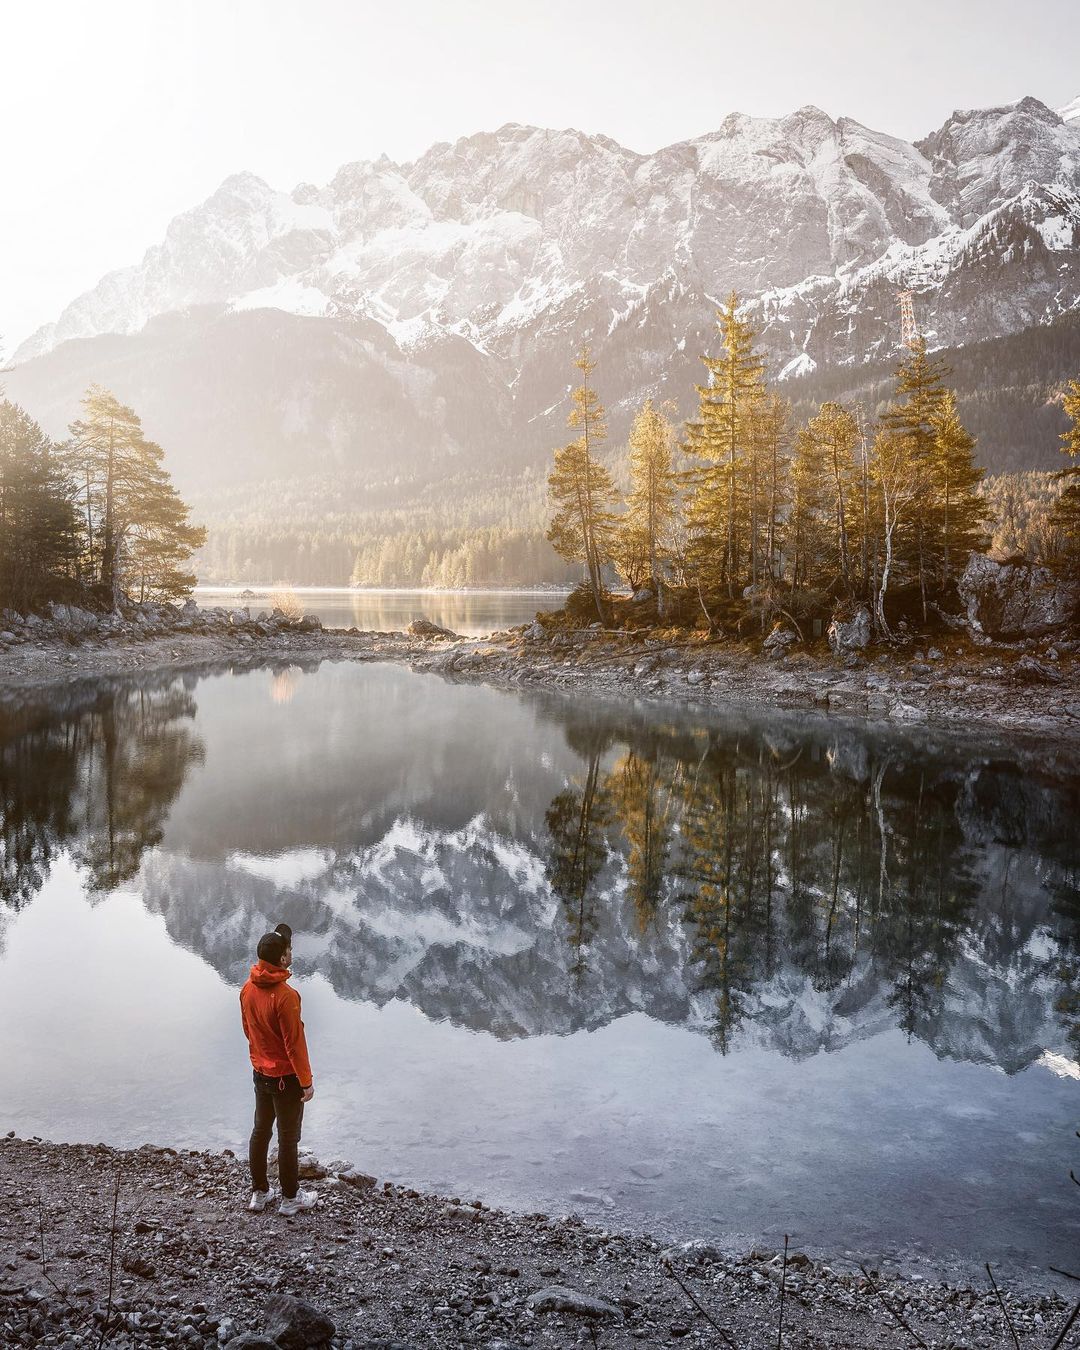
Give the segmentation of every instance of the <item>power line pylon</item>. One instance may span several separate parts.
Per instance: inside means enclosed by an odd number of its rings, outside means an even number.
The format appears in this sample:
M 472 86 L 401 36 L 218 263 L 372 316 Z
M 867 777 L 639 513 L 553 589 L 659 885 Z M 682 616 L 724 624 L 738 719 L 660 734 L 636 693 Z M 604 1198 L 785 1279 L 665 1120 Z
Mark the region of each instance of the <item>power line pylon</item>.
M 898 291 L 901 314 L 901 344 L 910 349 L 915 347 L 919 338 L 919 333 L 915 320 L 913 302 L 914 292 L 910 289 L 902 289 Z

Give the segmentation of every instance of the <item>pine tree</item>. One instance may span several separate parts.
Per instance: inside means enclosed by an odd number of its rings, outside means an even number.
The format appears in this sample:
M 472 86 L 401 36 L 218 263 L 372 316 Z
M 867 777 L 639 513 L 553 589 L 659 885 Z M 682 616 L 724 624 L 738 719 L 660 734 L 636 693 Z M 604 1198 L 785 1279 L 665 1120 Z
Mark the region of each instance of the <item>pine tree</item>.
M 71 575 L 77 548 L 76 526 L 71 487 L 56 448 L 35 421 L 14 403 L 0 398 L 0 607 L 31 608 L 55 595 L 61 578 Z
M 851 551 L 851 520 L 852 500 L 858 490 L 854 452 L 860 440 L 860 429 L 855 416 L 841 404 L 827 401 L 810 425 L 822 444 L 829 487 L 833 564 L 837 578 L 845 594 L 850 595 L 853 590 L 853 569 Z
M 648 398 L 637 415 L 629 436 L 631 488 L 626 513 L 620 526 L 621 548 L 633 550 L 635 554 L 643 548 L 647 565 L 649 582 L 656 599 L 658 616 L 665 617 L 664 564 L 668 560 L 677 505 L 677 480 L 673 465 L 674 430 L 664 413 Z
M 955 394 L 948 390 L 931 416 L 934 439 L 931 479 L 934 495 L 934 515 L 938 533 L 936 544 L 941 559 L 940 584 L 943 589 L 949 585 L 955 559 L 984 546 L 987 504 L 979 489 L 985 472 L 974 463 L 975 440 L 966 430 L 958 414 Z
M 1063 486 L 1050 521 L 1061 530 L 1065 538 L 1065 564 L 1072 570 L 1080 570 L 1080 380 L 1073 380 L 1067 387 L 1064 398 L 1064 409 L 1071 422 L 1070 428 L 1061 435 L 1063 453 L 1076 461 L 1057 473 Z
M 205 539 L 205 532 L 187 522 L 188 511 L 171 485 L 161 448 L 145 437 L 138 415 L 101 386 L 91 386 L 83 401 L 84 417 L 73 423 L 70 461 L 79 489 L 84 521 L 88 574 L 98 582 L 113 607 L 118 604 L 125 580 L 145 595 L 149 593 L 172 596 L 184 593 L 194 583 L 194 576 L 179 570 Z
M 698 472 L 690 513 L 699 582 L 725 584 L 730 597 L 740 577 L 740 544 L 746 537 L 752 554 L 754 533 L 748 516 L 749 488 L 747 483 L 749 414 L 762 393 L 764 365 L 753 349 L 755 335 L 751 327 L 738 317 L 739 299 L 733 291 L 718 316 L 723 356 L 701 358 L 710 375 L 709 385 L 699 386 L 699 419 L 687 425 L 686 450 L 705 461 L 707 467 Z
M 792 504 L 787 528 L 788 552 L 791 564 L 790 575 L 792 590 L 796 592 L 820 585 L 828 547 L 828 503 L 827 448 L 815 425 L 815 419 L 797 433 L 791 469 Z
M 549 493 L 557 507 L 546 536 L 563 559 L 584 563 L 598 618 L 606 622 L 602 570 L 609 558 L 616 518 L 610 509 L 618 498 L 610 473 L 595 457 L 596 450 L 607 435 L 604 410 L 588 381 L 595 365 L 586 346 L 574 364 L 582 375 L 582 384 L 573 391 L 569 425 L 582 431 L 577 439 L 555 452 L 555 465 L 548 479 Z
M 129 586 L 138 588 L 138 599 L 174 599 L 188 594 L 196 583 L 196 575 L 186 569 L 193 553 L 206 542 L 206 528 L 192 525 L 189 520 L 189 509 L 173 486 L 163 464 L 164 453 L 155 443 L 147 441 L 143 445 L 148 489 L 131 522 L 128 573 Z
M 897 369 L 894 399 L 880 420 L 883 431 L 894 443 L 890 455 L 890 478 L 896 483 L 899 466 L 896 457 L 898 453 L 910 462 L 905 468 L 905 477 L 919 483 L 924 491 L 932 492 L 935 476 L 935 430 L 933 420 L 947 394 L 944 382 L 948 370 L 943 361 L 928 355 L 924 338 L 920 338 Z M 932 572 L 934 546 L 941 533 L 937 501 L 931 497 L 909 521 L 914 565 L 918 577 L 924 620 L 927 616 L 927 581 Z M 892 543 L 894 552 L 901 541 L 894 535 Z
M 771 584 L 779 574 L 779 556 L 782 534 L 782 523 L 790 495 L 790 464 L 789 451 L 791 412 L 789 403 L 775 394 L 766 393 L 752 404 L 750 445 L 751 475 L 751 514 L 753 541 L 751 552 L 755 560 L 753 581 Z

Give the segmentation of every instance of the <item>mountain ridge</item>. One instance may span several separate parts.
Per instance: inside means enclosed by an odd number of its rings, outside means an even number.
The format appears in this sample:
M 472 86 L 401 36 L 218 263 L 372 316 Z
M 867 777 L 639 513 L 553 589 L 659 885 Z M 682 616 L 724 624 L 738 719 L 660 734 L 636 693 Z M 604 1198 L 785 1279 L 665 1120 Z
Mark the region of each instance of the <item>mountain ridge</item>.
M 995 108 L 957 111 L 923 141 L 910 143 L 809 105 L 774 119 L 732 113 L 714 130 L 643 155 L 605 136 L 517 124 L 433 145 L 414 161 L 362 160 L 342 165 L 327 183 L 280 191 L 249 171 L 230 175 L 204 202 L 177 216 L 138 264 L 108 275 L 20 348 L 4 387 L 54 435 L 63 435 L 89 382 L 103 382 L 138 409 L 150 434 L 166 447 L 181 490 L 213 495 L 226 486 L 329 474 L 353 485 L 341 506 L 366 511 L 371 488 L 399 481 L 402 508 L 417 474 L 471 478 L 542 469 L 564 431 L 572 357 L 584 342 L 592 346 L 615 447 L 644 397 L 675 401 L 677 417 L 693 415 L 700 354 L 714 347 L 716 305 L 733 288 L 741 294 L 775 379 L 873 370 L 901 356 L 897 289 L 912 289 L 917 320 L 931 347 L 961 349 L 997 342 L 1002 368 L 989 367 L 980 388 L 1016 390 L 1007 431 L 987 418 L 980 455 L 989 468 L 1049 466 L 1059 447 L 1042 439 L 1056 391 L 1015 367 L 1024 334 L 1046 331 L 1080 313 L 1080 118 L 1067 121 L 1035 98 Z M 1024 408 L 1032 430 L 1017 443 Z

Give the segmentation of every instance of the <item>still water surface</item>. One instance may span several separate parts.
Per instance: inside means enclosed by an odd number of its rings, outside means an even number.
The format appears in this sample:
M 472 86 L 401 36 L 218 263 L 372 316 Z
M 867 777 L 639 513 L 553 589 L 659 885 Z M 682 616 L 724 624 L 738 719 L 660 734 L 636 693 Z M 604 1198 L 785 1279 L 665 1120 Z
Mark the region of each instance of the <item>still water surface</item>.
M 532 621 L 538 611 L 559 608 L 565 598 L 563 593 L 548 591 L 464 591 L 336 589 L 304 588 L 294 592 L 306 613 L 318 617 L 326 627 L 344 628 L 355 627 L 363 631 L 402 631 L 415 618 L 425 618 L 465 636 L 480 636 Z M 200 606 L 249 607 L 253 615 L 278 603 L 278 594 L 268 588 L 244 594 L 238 589 L 199 588 L 194 595 Z
M 1036 1266 L 1076 1263 L 1080 1216 L 1067 1169 L 1080 1165 L 1080 924 L 1077 778 L 895 732 L 878 736 L 803 716 L 698 718 L 451 684 L 392 665 L 324 665 L 87 683 L 0 716 L 0 1017 L 9 1029 L 0 1128 L 57 1139 L 243 1148 L 251 1097 L 236 997 L 258 936 L 281 919 L 291 924 L 317 1086 L 304 1137 L 323 1156 L 346 1156 L 380 1176 L 523 1209 L 580 1210 L 596 1221 L 739 1244 L 792 1240 L 840 1256 Z

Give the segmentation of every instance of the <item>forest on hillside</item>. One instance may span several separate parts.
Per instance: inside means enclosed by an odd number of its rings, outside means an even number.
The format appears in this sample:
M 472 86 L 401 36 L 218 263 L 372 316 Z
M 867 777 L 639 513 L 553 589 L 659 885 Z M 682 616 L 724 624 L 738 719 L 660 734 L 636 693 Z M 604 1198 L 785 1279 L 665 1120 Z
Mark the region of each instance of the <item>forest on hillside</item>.
M 210 526 L 208 541 L 196 558 L 197 573 L 204 583 L 391 586 L 486 586 L 569 585 L 581 580 L 582 568 L 561 559 L 546 538 L 550 510 L 546 484 L 547 461 L 513 472 L 473 468 L 428 475 L 409 473 L 369 480 L 355 474 L 317 474 L 193 497 L 193 509 Z M 1046 556 L 1051 534 L 1047 519 L 1059 486 L 1060 438 L 1069 425 L 1062 401 L 1064 387 L 1080 368 L 1080 316 L 1069 316 L 1053 324 L 943 353 L 961 422 L 975 440 L 975 461 L 988 470 L 981 488 L 993 507 L 987 525 L 990 550 L 1003 556 L 1021 552 L 1037 559 Z M 825 402 L 838 402 L 857 411 L 868 426 L 884 413 L 895 389 L 895 359 L 859 367 L 836 367 L 773 386 L 789 401 L 792 424 L 805 424 Z M 629 450 L 624 439 L 601 447 L 599 458 L 621 491 L 629 486 Z M 689 388 L 678 402 L 681 413 L 693 417 Z

